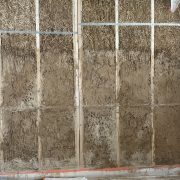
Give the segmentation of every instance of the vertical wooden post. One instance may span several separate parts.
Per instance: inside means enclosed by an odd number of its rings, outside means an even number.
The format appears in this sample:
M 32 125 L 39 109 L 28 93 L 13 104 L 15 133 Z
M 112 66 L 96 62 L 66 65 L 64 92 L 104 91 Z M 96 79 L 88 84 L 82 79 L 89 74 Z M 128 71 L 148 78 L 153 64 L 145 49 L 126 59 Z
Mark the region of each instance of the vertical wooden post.
M 119 18 L 119 0 L 115 0 L 115 24 L 116 22 L 115 29 L 115 49 L 116 47 L 115 51 L 116 65 L 116 128 L 117 144 L 116 142 L 117 148 L 116 146 L 117 152 L 117 165 L 120 166 L 120 159 L 119 155 L 120 151 L 119 146 L 120 148 L 119 137 L 119 128 L 120 130 L 119 125 L 119 105 L 118 100 L 120 84 L 118 83 L 120 82 L 119 75 L 119 60 L 118 56 L 119 48 L 119 24 L 118 26 Z
M 40 108 L 41 104 L 41 75 L 40 56 L 40 30 L 39 9 L 39 0 L 35 0 L 35 12 L 36 18 L 35 16 L 36 22 L 36 53 L 37 69 L 37 122 L 38 132 L 39 130 L 39 124 L 41 120 L 40 114 L 41 114 Z M 38 160 L 40 167 L 41 165 L 42 153 L 42 149 L 41 138 L 38 134 Z
M 154 153 L 155 149 L 154 142 L 155 133 L 154 128 L 154 0 L 151 0 L 151 114 L 152 130 L 152 164 L 154 164 Z

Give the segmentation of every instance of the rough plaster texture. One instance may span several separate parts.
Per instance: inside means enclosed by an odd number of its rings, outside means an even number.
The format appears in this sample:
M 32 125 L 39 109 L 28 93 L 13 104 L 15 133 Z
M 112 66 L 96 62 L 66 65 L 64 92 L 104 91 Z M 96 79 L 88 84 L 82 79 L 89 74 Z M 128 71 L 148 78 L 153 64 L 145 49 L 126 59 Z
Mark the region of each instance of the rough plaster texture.
M 39 131 L 42 144 L 42 169 L 71 168 L 75 167 L 75 137 L 74 120 L 73 116 L 74 110 L 73 108 L 56 108 L 58 109 L 52 108 L 54 109 L 45 109 L 41 111 L 41 119 L 42 119 L 39 126 Z
M 142 52 L 149 52 L 150 50 L 150 46 L 151 42 L 150 41 L 150 28 L 146 27 L 141 27 L 136 26 L 132 27 L 124 27 L 120 28 L 120 32 L 119 34 L 120 36 L 119 41 L 120 45 L 120 49 L 125 49 L 126 51 L 130 50 L 134 50 Z
M 83 69 L 82 82 L 83 86 L 82 90 L 83 90 L 84 105 L 103 105 L 114 104 L 115 102 L 115 54 L 114 31 L 114 27 L 103 27 L 84 27 L 83 32 L 83 57 L 82 61 L 83 63 L 82 67 Z
M 120 37 L 120 49 L 118 53 L 118 59 L 120 66 L 119 76 L 120 76 L 119 80 L 120 88 L 118 98 L 118 102 L 122 105 L 128 105 L 149 104 L 150 102 L 150 65 L 151 61 L 150 54 L 150 32 L 148 28 L 146 27 L 125 27 L 121 28 L 119 33 Z
M 154 78 L 153 78 L 151 50 L 151 27 L 119 27 L 119 31 L 113 26 L 82 26 L 82 32 L 77 35 L 40 35 L 40 67 L 36 45 L 37 35 L 1 34 L 0 59 L 0 98 L 2 102 L 0 109 L 0 162 L 2 171 L 49 169 L 70 169 L 78 168 L 78 161 L 84 167 L 92 167 L 145 166 L 152 165 L 153 160 L 156 164 L 180 164 L 179 150 L 180 128 L 179 122 L 180 116 L 180 63 L 179 54 L 180 40 L 178 27 L 155 27 L 155 41 Z M 19 30 L 35 30 L 35 13 L 34 0 L 17 0 L 11 1 L 0 0 L 0 29 Z M 73 18 L 72 13 L 72 0 L 61 1 L 51 0 L 46 1 L 40 0 L 40 31 L 72 31 Z M 82 22 L 115 22 L 115 1 L 107 0 L 82 0 Z M 146 0 L 139 1 L 121 0 L 119 4 L 119 22 L 151 22 L 150 15 L 150 1 Z M 179 22 L 180 17 L 178 9 L 175 13 L 170 13 L 170 1 L 155 0 L 155 22 Z M 78 49 L 79 44 L 79 53 L 73 50 Z
M 35 9 L 34 4 L 35 6 L 34 0 L 1 0 L 0 3 L 0 29 L 5 29 L 5 30 L 9 29 L 14 30 L 35 30 Z
M 152 147 L 151 146 L 151 138 L 152 132 L 150 108 L 145 106 L 141 106 L 137 107 L 120 107 L 120 117 L 119 115 L 120 125 L 120 159 L 121 165 L 150 165 L 152 157 L 151 156 Z
M 41 52 L 40 50 L 41 56 L 41 63 L 42 85 L 42 105 L 47 106 L 59 106 L 63 107 L 68 106 L 73 106 L 74 102 L 73 97 L 74 99 L 74 74 L 73 51 L 73 46 L 72 37 L 70 36 L 64 36 L 53 35 L 49 36 L 41 36 Z
M 37 169 L 37 157 L 38 143 L 37 138 L 38 134 L 36 122 L 37 111 L 35 110 L 16 111 L 4 110 L 2 114 L 3 124 L 3 133 L 2 131 L 3 138 L 3 142 L 1 145 L 1 147 L 3 151 L 4 165 L 4 171 L 18 170 Z
M 40 30 L 45 31 L 72 31 L 72 0 L 65 0 L 61 1 L 53 0 L 49 0 L 43 1 L 45 0 L 40 0 Z
M 151 1 L 149 0 L 119 0 L 119 16 L 120 22 L 150 22 L 151 15 L 151 11 L 150 7 L 151 5 Z
M 155 117 L 154 121 L 155 133 L 155 160 L 156 164 L 178 164 L 180 161 L 180 130 L 179 132 L 180 124 L 180 106 L 169 107 L 167 106 L 165 107 L 156 107 L 155 110 Z
M 85 166 L 88 167 L 96 167 L 100 168 L 105 167 L 115 167 L 117 166 L 116 161 L 116 133 L 114 130 L 116 126 L 115 113 L 115 108 L 103 107 L 86 107 L 82 110 L 84 110 L 84 147 L 83 145 L 84 150 L 84 154 L 83 154 Z
M 36 65 L 35 42 L 35 37 L 30 35 L 24 35 L 6 34 L 2 36 L 1 43 L 1 51 L 2 67 L 3 89 L 2 87 L 3 99 L 3 105 L 6 107 L 15 107 L 20 108 L 30 106 L 35 106 L 36 102 Z
M 167 0 L 155 0 L 155 22 L 179 22 L 180 16 L 180 10 L 178 7 L 174 13 L 171 12 L 171 1 Z
M 180 89 L 180 56 L 179 58 L 180 52 L 180 34 L 179 32 L 180 28 L 174 28 L 168 27 L 164 28 L 160 27 L 162 28 L 156 28 L 155 31 L 155 84 L 155 99 L 156 103 L 163 103 L 161 104 L 170 103 L 180 103 L 180 95 L 179 97 Z
M 97 0 L 99 1 L 93 0 L 82 0 L 82 21 L 85 22 L 114 22 L 115 20 L 115 1 L 109 0 Z

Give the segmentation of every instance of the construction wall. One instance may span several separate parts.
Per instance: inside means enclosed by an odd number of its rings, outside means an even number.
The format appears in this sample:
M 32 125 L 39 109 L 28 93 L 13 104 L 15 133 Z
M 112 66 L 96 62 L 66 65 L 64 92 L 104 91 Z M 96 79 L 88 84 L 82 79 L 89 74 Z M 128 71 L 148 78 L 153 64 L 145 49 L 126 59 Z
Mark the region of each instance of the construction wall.
M 85 167 L 99 168 L 107 167 L 164 165 L 180 163 L 180 22 L 180 8 L 174 13 L 170 13 L 170 0 L 64 0 L 0 0 L 0 116 L 0 159 L 1 171 L 33 170 L 46 169 L 75 169 Z

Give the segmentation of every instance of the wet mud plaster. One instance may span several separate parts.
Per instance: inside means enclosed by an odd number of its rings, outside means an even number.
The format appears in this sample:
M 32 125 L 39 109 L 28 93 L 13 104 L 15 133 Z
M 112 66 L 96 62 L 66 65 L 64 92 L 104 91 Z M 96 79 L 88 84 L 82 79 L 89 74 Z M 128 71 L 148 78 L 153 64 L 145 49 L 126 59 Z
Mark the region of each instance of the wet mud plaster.
M 179 58 L 180 52 L 180 28 L 176 27 L 159 27 L 155 28 L 155 76 L 154 80 L 155 86 L 155 102 L 158 103 L 162 104 L 171 103 L 180 103 L 180 94 L 179 96 L 180 90 L 180 56 Z
M 115 1 L 109 0 L 82 0 L 82 22 L 114 22 L 115 20 Z
M 106 105 L 115 103 L 115 56 L 114 27 L 83 27 L 83 47 L 82 68 L 83 74 L 82 72 L 83 96 L 83 101 L 84 105 Z
M 7 171 L 28 170 L 33 170 L 37 169 L 38 165 L 37 164 L 37 160 L 38 140 L 37 142 L 38 133 L 36 124 L 36 120 L 37 114 L 36 110 L 17 111 L 13 111 L 3 110 L 2 117 L 3 115 L 3 142 L 1 145 L 2 151 L 3 149 L 4 165 L 4 170 Z
M 47 106 L 60 106 L 65 107 L 74 105 L 74 73 L 73 50 L 73 41 L 72 36 L 56 35 L 49 35 L 45 36 L 43 35 L 40 42 L 41 46 L 40 50 L 41 56 L 41 63 L 42 85 L 42 105 Z
M 180 8 L 177 8 L 175 12 L 171 12 L 171 1 L 169 0 L 155 0 L 155 22 L 167 22 L 171 23 L 172 22 L 176 22 L 178 23 L 180 19 Z
M 151 18 L 151 1 L 149 0 L 119 0 L 119 21 L 122 22 L 150 22 Z
M 151 142 L 152 137 L 151 118 L 151 111 L 150 107 L 140 106 L 138 107 L 120 107 L 120 117 L 119 121 L 120 127 L 120 138 L 119 136 L 120 142 L 120 162 L 122 166 L 139 165 L 145 165 L 147 166 L 151 164 L 151 149 L 152 151 Z
M 40 4 L 40 30 L 43 31 L 72 31 L 72 1 L 74 0 L 60 0 L 62 1 L 56 0 L 49 0 L 43 1 L 45 0 L 39 0 Z
M 11 34 L 6 34 L 2 36 L 1 41 L 1 53 L 2 63 L 3 85 L 3 106 L 7 107 L 12 106 L 10 107 L 23 108 L 29 106 L 35 106 L 36 104 L 36 94 L 37 96 L 36 87 L 36 62 L 35 41 L 35 37 L 30 35 L 18 35 L 14 34 L 10 35 Z
M 74 109 L 72 108 L 63 108 L 59 109 L 47 109 L 41 110 L 41 121 L 39 127 L 40 135 L 42 146 L 42 168 L 45 169 L 54 169 L 75 168 L 75 128 L 73 115 L 74 113 Z
M 35 30 L 35 5 L 34 0 L 1 0 L 0 3 L 0 29 L 9 30 Z
M 118 59 L 120 66 L 119 74 L 120 78 L 119 77 L 120 81 L 119 83 L 120 85 L 119 89 L 118 103 L 120 103 L 120 105 L 128 105 L 149 104 L 150 102 L 150 59 L 151 61 L 150 54 L 150 29 L 147 27 L 122 27 L 119 32 L 120 42 L 120 49 L 118 52 Z
M 158 164 L 166 164 L 164 165 L 171 164 L 179 164 L 180 162 L 180 113 L 180 106 L 172 106 L 170 107 L 167 106 L 163 107 L 156 107 L 155 110 L 154 117 L 155 137 L 155 163 Z
M 115 113 L 115 108 L 103 107 L 86 107 L 83 109 L 84 113 L 84 140 L 83 144 L 84 154 L 83 153 L 85 167 L 95 167 L 99 168 L 106 167 L 116 167 L 116 135 L 115 128 L 116 124 Z

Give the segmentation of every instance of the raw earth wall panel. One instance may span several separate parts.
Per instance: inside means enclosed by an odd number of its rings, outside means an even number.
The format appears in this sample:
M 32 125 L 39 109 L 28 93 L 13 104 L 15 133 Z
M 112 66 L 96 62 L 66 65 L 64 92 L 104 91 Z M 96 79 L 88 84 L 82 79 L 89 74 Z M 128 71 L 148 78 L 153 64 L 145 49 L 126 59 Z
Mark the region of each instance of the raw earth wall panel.
M 122 27 L 119 32 L 120 40 L 120 49 L 118 52 L 118 59 L 120 66 L 119 74 L 120 78 L 120 83 L 119 81 L 120 86 L 119 90 L 118 101 L 121 105 L 130 105 L 128 106 L 135 105 L 150 104 L 150 48 L 150 29 L 146 27 Z
M 1 40 L 1 50 L 2 66 L 3 88 L 2 86 L 3 102 L 3 106 L 8 107 L 24 108 L 27 107 L 35 107 L 36 105 L 37 94 L 36 75 L 36 65 L 35 42 L 35 37 L 30 35 L 25 35 L 5 34 Z
M 160 164 L 179 164 L 180 162 L 180 130 L 179 132 L 180 124 L 180 106 L 166 106 L 164 107 L 156 107 L 155 110 L 155 117 L 154 121 L 155 133 L 155 163 L 159 165 Z
M 135 166 L 150 165 L 152 157 L 151 156 L 152 151 L 151 142 L 152 131 L 151 122 L 151 111 L 150 107 L 142 106 L 138 106 L 140 107 L 120 107 L 120 116 L 119 114 L 120 120 L 120 160 L 121 166 Z
M 42 145 L 42 169 L 55 169 L 68 168 L 66 169 L 72 168 L 70 169 L 75 168 L 76 163 L 75 156 L 75 128 L 73 115 L 74 113 L 74 108 L 66 108 L 62 107 L 64 108 L 59 108 L 47 109 L 41 110 L 41 121 L 39 125 L 39 128 Z
M 55 0 L 47 0 L 45 1 L 43 0 L 38 1 L 40 2 L 40 30 L 43 31 L 72 31 L 72 1 L 74 0 L 65 0 L 61 1 Z
M 109 0 L 82 0 L 82 22 L 114 22 L 115 20 L 115 1 Z
M 180 19 L 180 8 L 177 8 L 175 12 L 173 14 L 171 11 L 171 1 L 169 0 L 155 0 L 155 22 L 162 22 L 160 23 L 168 22 L 166 23 L 176 22 L 178 23 Z
M 114 130 L 116 125 L 115 114 L 115 108 L 105 107 L 86 107 L 83 109 L 84 111 L 84 155 L 83 153 L 85 167 L 94 167 L 98 168 L 107 167 L 115 167 L 117 166 L 116 161 L 116 133 Z
M 0 3 L 0 29 L 9 30 L 29 30 L 35 31 L 35 5 L 34 0 L 1 0 Z
M 155 30 L 155 76 L 154 80 L 155 84 L 155 102 L 159 104 L 167 104 L 180 103 L 180 95 L 179 97 L 180 89 L 180 56 L 179 58 L 180 52 L 180 28 L 164 27 L 157 27 Z
M 38 132 L 36 122 L 37 111 L 36 110 L 14 111 L 7 110 L 3 110 L 2 112 L 3 124 L 3 141 L 2 145 L 4 162 L 4 169 L 5 171 L 20 170 L 35 170 L 38 168 L 37 157 L 38 151 L 37 153 L 38 147 L 38 138 L 37 140 Z
M 106 171 L 111 170 L 107 173 L 125 174 L 129 172 L 144 175 L 156 173 L 163 175 L 178 172 L 175 165 L 175 170 L 165 166 L 161 169 L 157 165 L 180 164 L 180 132 L 180 57 L 180 31 L 179 27 L 180 13 L 179 7 L 173 14 L 170 10 L 170 0 L 72 0 L 0 0 L 0 98 L 1 102 L 0 111 L 0 171 L 18 171 L 19 176 L 25 176 L 21 171 L 27 172 L 32 171 L 37 175 L 52 174 L 64 176 L 91 173 L 107 175 Z M 106 168 L 106 169 L 87 172 L 85 168 Z M 145 168 L 135 169 L 140 166 L 147 166 L 152 168 Z M 118 26 L 115 22 L 125 23 Z
M 151 16 L 151 11 L 150 7 L 151 5 L 151 1 L 149 0 L 119 0 L 119 16 L 120 22 L 150 22 Z
M 73 47 L 72 36 L 54 35 L 43 35 L 40 42 L 41 46 L 41 64 L 42 86 L 42 102 L 41 102 L 43 106 L 63 106 L 65 107 L 74 105 L 74 70 L 73 51 Z
M 115 103 L 115 52 L 114 31 L 114 27 L 107 27 L 84 27 L 83 32 L 83 45 L 82 70 L 83 72 L 82 77 L 83 91 L 84 105 L 106 105 Z

